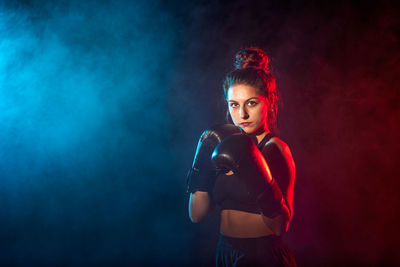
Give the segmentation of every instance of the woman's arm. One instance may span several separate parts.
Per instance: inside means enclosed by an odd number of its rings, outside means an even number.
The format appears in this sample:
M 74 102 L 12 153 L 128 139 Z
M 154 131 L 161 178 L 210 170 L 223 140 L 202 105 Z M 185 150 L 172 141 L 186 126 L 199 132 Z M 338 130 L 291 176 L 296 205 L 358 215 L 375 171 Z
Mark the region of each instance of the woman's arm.
M 278 138 L 273 137 L 266 145 L 262 152 L 268 164 L 273 176 L 280 188 L 284 198 L 284 204 L 282 207 L 281 214 L 274 218 L 270 218 L 263 215 L 263 220 L 268 227 L 278 235 L 287 232 L 291 220 L 293 216 L 293 196 L 295 176 L 295 164 L 290 150 L 287 144 Z
M 211 200 L 210 196 L 208 192 L 198 191 L 197 191 L 190 194 L 189 203 L 189 216 L 191 220 L 193 223 L 197 223 L 201 221 L 213 210 L 214 206 L 214 205 Z
M 223 124 L 219 125 L 216 125 L 209 129 L 203 132 L 198 143 L 192 167 L 188 175 L 187 184 L 187 192 L 190 193 L 189 206 L 189 216 L 193 223 L 197 223 L 206 217 L 213 208 L 210 196 L 208 192 L 211 192 L 216 178 L 216 171 L 211 161 L 211 156 L 216 146 L 226 137 L 232 134 L 240 132 L 240 130 L 235 126 L 231 124 Z

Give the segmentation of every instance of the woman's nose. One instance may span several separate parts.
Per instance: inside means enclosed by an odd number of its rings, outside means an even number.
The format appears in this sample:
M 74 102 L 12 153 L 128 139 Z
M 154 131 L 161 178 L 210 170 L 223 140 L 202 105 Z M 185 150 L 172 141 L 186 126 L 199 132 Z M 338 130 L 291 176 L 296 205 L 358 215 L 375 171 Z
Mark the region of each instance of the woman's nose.
M 241 107 L 239 111 L 239 115 L 241 119 L 246 119 L 248 118 L 248 114 L 246 109 L 245 107 Z

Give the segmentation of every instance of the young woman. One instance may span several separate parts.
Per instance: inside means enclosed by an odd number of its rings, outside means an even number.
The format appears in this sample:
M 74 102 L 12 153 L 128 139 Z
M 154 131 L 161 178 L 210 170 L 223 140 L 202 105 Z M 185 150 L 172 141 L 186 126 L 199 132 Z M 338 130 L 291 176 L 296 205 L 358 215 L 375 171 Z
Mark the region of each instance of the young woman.
M 275 80 L 268 69 L 269 58 L 260 48 L 248 48 L 238 52 L 236 56 L 235 69 L 226 76 L 223 87 L 229 115 L 233 124 L 218 125 L 204 132 L 199 141 L 192 169 L 188 178 L 188 192 L 190 192 L 189 213 L 192 222 L 196 223 L 204 219 L 217 204 L 221 207 L 220 239 L 218 245 L 216 260 L 217 266 L 297 266 L 293 255 L 281 239 L 281 235 L 287 231 L 293 214 L 293 193 L 295 174 L 295 167 L 289 146 L 273 134 L 276 130 L 276 119 L 278 108 L 278 97 Z

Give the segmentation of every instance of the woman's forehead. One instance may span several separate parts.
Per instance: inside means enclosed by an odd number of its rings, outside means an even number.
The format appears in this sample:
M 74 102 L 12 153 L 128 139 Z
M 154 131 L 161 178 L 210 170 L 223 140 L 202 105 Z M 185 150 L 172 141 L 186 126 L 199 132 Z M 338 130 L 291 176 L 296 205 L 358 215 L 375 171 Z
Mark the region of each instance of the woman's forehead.
M 256 98 L 260 97 L 260 95 L 255 87 L 249 85 L 241 84 L 236 84 L 229 87 L 227 94 L 227 100 L 230 101 L 245 101 L 251 98 Z

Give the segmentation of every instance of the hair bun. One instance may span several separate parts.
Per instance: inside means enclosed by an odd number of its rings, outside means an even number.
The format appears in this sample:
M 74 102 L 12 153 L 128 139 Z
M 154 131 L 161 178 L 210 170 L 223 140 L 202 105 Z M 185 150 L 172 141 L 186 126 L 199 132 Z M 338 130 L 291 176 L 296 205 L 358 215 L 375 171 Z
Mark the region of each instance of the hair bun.
M 251 67 L 260 68 L 267 72 L 268 74 L 269 70 L 268 66 L 270 61 L 270 60 L 268 56 L 264 51 L 257 47 L 253 47 L 249 48 L 245 48 L 236 53 L 235 58 L 235 69 L 240 69 L 247 68 Z

